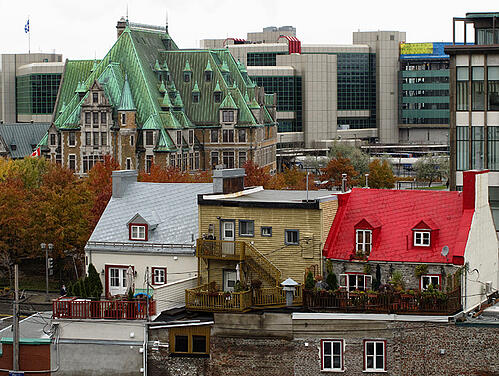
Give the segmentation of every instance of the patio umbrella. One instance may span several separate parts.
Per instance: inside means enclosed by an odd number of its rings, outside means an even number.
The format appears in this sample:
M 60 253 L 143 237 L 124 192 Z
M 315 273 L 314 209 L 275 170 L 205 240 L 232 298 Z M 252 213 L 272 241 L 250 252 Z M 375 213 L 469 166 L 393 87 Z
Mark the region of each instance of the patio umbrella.
M 132 266 L 130 265 L 127 270 L 126 273 L 126 280 L 127 294 L 130 290 L 134 291 L 134 272 Z

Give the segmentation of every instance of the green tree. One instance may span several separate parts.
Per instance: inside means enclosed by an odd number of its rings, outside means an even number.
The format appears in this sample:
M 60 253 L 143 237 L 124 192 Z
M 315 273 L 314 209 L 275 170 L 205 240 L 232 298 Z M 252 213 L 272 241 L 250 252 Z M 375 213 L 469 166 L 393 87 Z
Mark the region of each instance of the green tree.
M 89 287 L 90 285 L 90 296 L 94 298 L 98 299 L 102 296 L 103 288 L 99 275 L 97 271 L 92 263 L 90 263 L 88 269 L 88 278 L 87 276 Z
M 335 141 L 332 146 L 329 152 L 329 157 L 333 159 L 341 157 L 349 159 L 353 167 L 357 172 L 360 176 L 364 176 L 369 170 L 370 157 L 359 148 L 349 143 Z
M 371 188 L 379 189 L 384 188 L 394 188 L 395 184 L 395 178 L 391 167 L 387 160 L 383 160 L 383 163 L 378 159 L 374 159 L 369 165 L 369 176 L 368 180 L 370 189 Z
M 311 271 L 309 271 L 306 277 L 305 284 L 305 288 L 308 290 L 312 290 L 315 286 L 315 282 L 313 274 Z
M 448 177 L 449 165 L 449 160 L 447 157 L 439 156 L 429 154 L 419 159 L 414 165 L 414 168 L 416 172 L 416 179 L 419 181 L 424 181 L 428 182 L 428 188 L 434 182 Z

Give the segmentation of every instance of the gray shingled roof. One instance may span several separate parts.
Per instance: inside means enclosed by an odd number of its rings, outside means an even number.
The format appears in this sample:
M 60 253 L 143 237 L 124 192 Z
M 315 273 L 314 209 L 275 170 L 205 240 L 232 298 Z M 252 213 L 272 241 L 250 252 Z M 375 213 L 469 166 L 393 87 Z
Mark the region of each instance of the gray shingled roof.
M 301 203 L 307 200 L 307 191 L 303 190 L 264 190 L 236 197 L 224 198 L 218 199 L 222 201 L 246 201 L 250 202 L 293 203 Z M 311 189 L 308 193 L 308 199 L 321 201 L 324 198 L 330 198 L 339 192 L 334 191 L 320 190 L 315 191 Z
M 33 150 L 33 146 L 36 146 L 44 136 L 50 126 L 50 123 L 13 123 L 9 124 L 0 124 L 0 136 L 7 146 L 11 158 L 16 159 L 23 158 L 32 154 Z M 12 150 L 12 145 L 16 145 L 15 150 Z
M 129 184 L 122 198 L 112 197 L 86 245 L 86 250 L 124 251 L 141 252 L 192 253 L 198 236 L 198 217 L 197 194 L 213 193 L 212 183 L 148 183 L 140 182 Z M 152 226 L 157 225 L 155 229 L 149 231 L 148 241 L 129 241 L 129 230 L 127 224 L 137 213 Z

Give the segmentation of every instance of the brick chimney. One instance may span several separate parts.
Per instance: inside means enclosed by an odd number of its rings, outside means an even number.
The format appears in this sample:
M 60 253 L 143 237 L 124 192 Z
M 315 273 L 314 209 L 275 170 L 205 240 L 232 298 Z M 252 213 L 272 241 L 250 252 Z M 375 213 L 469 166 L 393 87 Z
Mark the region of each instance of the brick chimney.
M 239 192 L 244 190 L 244 184 L 245 170 L 241 168 L 233 169 L 222 169 L 219 164 L 213 172 L 213 193 L 223 194 Z
M 489 205 L 488 198 L 488 174 L 489 170 L 471 170 L 463 172 L 463 209 L 480 209 Z
M 117 38 L 119 38 L 121 34 L 122 34 L 126 27 L 126 21 L 123 15 L 117 23 L 116 30 L 117 28 Z
M 136 183 L 137 181 L 138 172 L 135 170 L 120 170 L 112 172 L 112 198 L 122 198 L 128 186 L 132 183 Z

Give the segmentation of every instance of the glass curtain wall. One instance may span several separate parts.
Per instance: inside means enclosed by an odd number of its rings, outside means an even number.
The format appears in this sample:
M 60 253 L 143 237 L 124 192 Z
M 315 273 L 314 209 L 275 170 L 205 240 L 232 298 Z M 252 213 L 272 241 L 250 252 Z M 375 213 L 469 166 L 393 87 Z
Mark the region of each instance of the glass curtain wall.
M 472 142 L 471 146 L 472 148 L 471 152 L 472 164 L 471 169 L 484 169 L 484 162 L 483 158 L 484 154 L 484 126 L 472 126 Z
M 499 66 L 492 67 L 488 67 L 488 111 L 499 111 Z
M 469 128 L 466 126 L 456 126 L 456 141 L 457 145 L 456 150 L 456 169 L 459 171 L 469 170 Z
M 499 171 L 499 126 L 489 126 L 488 129 L 488 170 Z
M 472 110 L 484 111 L 484 108 L 484 78 L 484 67 L 472 67 Z

